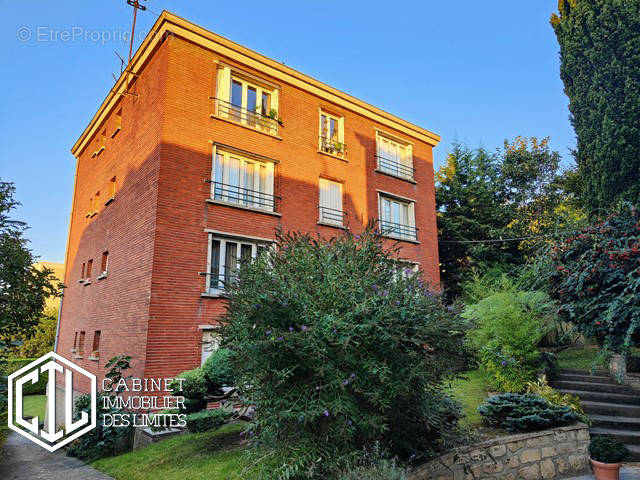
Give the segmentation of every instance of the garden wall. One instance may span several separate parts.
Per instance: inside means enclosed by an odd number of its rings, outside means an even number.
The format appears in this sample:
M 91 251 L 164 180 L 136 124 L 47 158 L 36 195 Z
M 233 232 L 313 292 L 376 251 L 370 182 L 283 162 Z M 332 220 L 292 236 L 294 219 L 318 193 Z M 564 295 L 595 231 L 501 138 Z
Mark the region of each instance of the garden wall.
M 640 391 L 640 374 L 638 366 L 640 363 L 640 358 L 636 357 L 626 357 L 619 355 L 611 355 L 609 365 L 610 373 L 614 379 L 631 387 L 632 389 Z
M 555 479 L 574 474 L 581 474 L 589 471 L 588 446 L 590 439 L 588 426 L 584 424 L 577 424 L 566 427 L 561 427 L 545 431 L 505 436 L 457 449 L 415 469 L 410 476 L 410 480 L 480 480 L 484 479 L 523 480 Z

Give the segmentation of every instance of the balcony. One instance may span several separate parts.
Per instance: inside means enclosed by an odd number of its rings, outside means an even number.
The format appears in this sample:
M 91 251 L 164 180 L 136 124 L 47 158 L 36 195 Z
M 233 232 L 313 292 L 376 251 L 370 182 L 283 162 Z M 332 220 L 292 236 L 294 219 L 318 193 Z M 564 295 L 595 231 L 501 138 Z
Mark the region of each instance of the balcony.
M 415 169 L 413 168 L 393 160 L 376 155 L 377 162 L 379 171 L 404 179 L 412 181 L 414 180 L 414 173 Z
M 388 236 L 400 239 L 404 239 L 413 241 L 417 241 L 417 228 L 407 225 L 400 224 L 388 221 L 383 220 L 379 220 L 380 233 L 385 236 Z
M 215 116 L 261 131 L 268 134 L 277 136 L 279 133 L 279 129 L 281 122 L 276 118 L 258 112 L 254 112 L 249 110 L 232 104 L 227 101 L 218 98 L 214 98 L 214 108 Z
M 330 138 L 321 135 L 319 138 L 319 146 L 321 151 L 344 159 L 347 147 L 345 143 L 341 142 L 334 138 Z
M 218 200 L 224 202 L 233 203 L 246 208 L 263 210 L 271 212 L 276 211 L 278 197 L 274 195 L 250 189 L 215 181 L 209 181 L 213 186 L 213 200 Z
M 319 206 L 319 223 L 333 225 L 341 227 L 344 225 L 344 218 L 346 213 L 340 210 L 335 209 L 323 206 Z

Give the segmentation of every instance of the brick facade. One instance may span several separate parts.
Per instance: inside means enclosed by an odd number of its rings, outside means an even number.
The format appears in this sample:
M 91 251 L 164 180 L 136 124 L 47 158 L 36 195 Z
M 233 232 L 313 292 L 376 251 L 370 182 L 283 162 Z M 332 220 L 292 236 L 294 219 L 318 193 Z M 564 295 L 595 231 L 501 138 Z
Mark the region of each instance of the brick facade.
M 378 219 L 378 190 L 415 200 L 415 224 L 418 229 L 417 242 L 402 241 L 402 257 L 418 263 L 426 278 L 435 284 L 439 282 L 432 151 L 438 137 L 347 96 L 327 87 L 321 91 L 317 81 L 300 86 L 302 74 L 280 67 L 288 72 L 274 74 L 273 62 L 238 46 L 236 52 L 212 47 L 206 40 L 213 34 L 164 12 L 154 30 L 166 32 L 159 40 L 144 42 L 132 61 L 133 77 L 128 91 L 134 95 L 110 95 L 74 147 L 77 170 L 68 246 L 65 285 L 57 352 L 100 376 L 107 360 L 118 353 L 134 356 L 132 375 L 139 377 L 168 377 L 200 364 L 203 325 L 215 325 L 224 309 L 224 299 L 205 296 L 208 249 L 208 231 L 225 232 L 237 235 L 273 239 L 275 229 L 308 231 L 331 237 L 341 230 L 318 224 L 318 184 L 320 176 L 343 182 L 343 206 L 349 228 L 358 233 L 369 219 Z M 281 198 L 275 215 L 207 202 L 211 194 L 213 144 L 223 144 L 275 161 L 274 193 Z M 283 120 L 277 137 L 213 116 L 217 71 L 221 62 L 279 87 L 278 111 Z M 376 171 L 376 128 L 412 143 L 415 174 L 413 183 Z M 348 147 L 344 160 L 318 151 L 319 108 L 344 118 L 344 142 Z M 75 332 L 85 331 L 84 353 L 73 352 Z M 94 331 L 100 331 L 99 359 L 90 359 Z M 91 284 L 81 283 L 83 266 L 93 258 Z M 98 281 L 102 252 L 108 252 L 108 275 Z M 116 177 L 114 200 L 107 205 L 112 178 Z M 126 73 L 113 90 L 124 89 Z M 121 130 L 112 136 L 121 121 Z M 258 60 L 266 67 L 255 67 Z

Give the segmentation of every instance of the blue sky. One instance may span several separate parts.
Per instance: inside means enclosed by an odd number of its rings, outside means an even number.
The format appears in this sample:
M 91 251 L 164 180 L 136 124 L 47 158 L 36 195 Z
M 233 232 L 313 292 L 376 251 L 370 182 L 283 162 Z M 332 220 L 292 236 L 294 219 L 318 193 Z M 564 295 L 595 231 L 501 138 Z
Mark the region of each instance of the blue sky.
M 137 45 L 163 8 L 443 136 L 434 153 L 437 165 L 441 163 L 454 140 L 493 150 L 517 135 L 551 137 L 551 146 L 570 162 L 569 149 L 575 147 L 575 136 L 568 119 L 567 102 L 559 76 L 558 45 L 548 21 L 557 4 L 556 0 L 517 2 L 510 0 L 438 2 L 432 0 L 414 1 L 342 0 L 269 2 L 249 0 L 241 2 L 147 0 L 149 10 L 138 15 Z M 0 0 L 0 57 L 3 63 L 0 84 L 4 97 L 0 105 L 0 128 L 3 134 L 0 155 L 0 179 L 16 182 L 18 200 L 23 204 L 13 216 L 28 223 L 32 250 L 44 260 L 63 262 L 68 229 L 75 161 L 69 150 L 114 83 L 111 73 L 120 72 L 114 49 L 126 57 L 132 13 L 125 0 L 63 1 L 40 0 L 22 1 Z

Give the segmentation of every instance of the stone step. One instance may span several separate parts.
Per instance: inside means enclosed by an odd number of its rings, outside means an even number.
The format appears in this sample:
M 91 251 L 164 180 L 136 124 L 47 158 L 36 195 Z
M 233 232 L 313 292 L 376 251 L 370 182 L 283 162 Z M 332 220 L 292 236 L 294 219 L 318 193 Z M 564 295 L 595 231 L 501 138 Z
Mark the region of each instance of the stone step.
M 555 372 L 560 375 L 566 374 L 571 375 L 593 376 L 610 377 L 609 372 L 605 370 L 597 370 L 593 371 L 593 374 L 590 370 L 576 369 L 570 369 L 559 369 Z
M 566 374 L 559 374 L 554 377 L 553 381 L 567 381 L 580 382 L 599 383 L 603 383 L 616 384 L 613 379 L 608 376 L 594 376 L 588 375 Z
M 593 428 L 618 429 L 627 430 L 640 431 L 640 418 L 632 417 L 614 416 L 594 414 L 589 416 L 593 423 Z
M 640 405 L 616 404 L 602 402 L 586 401 L 582 401 L 581 405 L 585 412 L 588 416 L 595 415 L 602 415 L 626 417 L 640 418 Z
M 621 404 L 640 405 L 640 396 L 628 394 L 621 394 L 598 392 L 592 391 L 570 390 L 557 389 L 557 391 L 563 394 L 568 394 L 578 396 L 583 401 L 593 401 L 597 402 Z
M 601 435 L 609 437 L 614 438 L 628 445 L 640 445 L 640 431 L 627 430 L 621 429 L 611 429 L 596 427 L 590 429 L 590 435 Z
M 628 450 L 629 449 L 631 453 L 630 457 L 625 460 L 625 462 L 640 462 L 640 446 L 638 445 L 627 445 Z
M 550 384 L 555 388 L 562 390 L 574 390 L 585 391 L 604 392 L 611 393 L 628 394 L 630 390 L 627 386 L 623 385 L 604 383 L 578 382 L 571 381 L 555 381 Z

